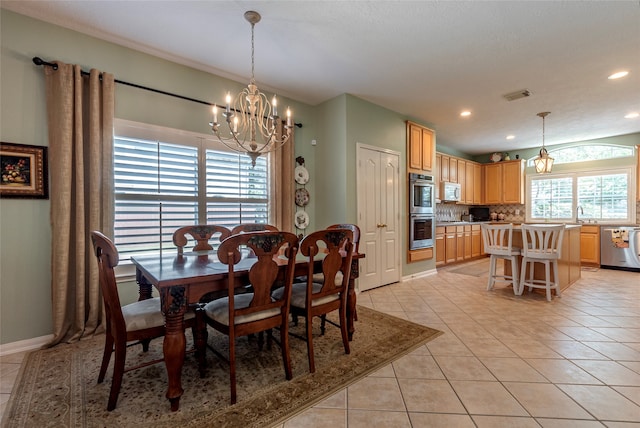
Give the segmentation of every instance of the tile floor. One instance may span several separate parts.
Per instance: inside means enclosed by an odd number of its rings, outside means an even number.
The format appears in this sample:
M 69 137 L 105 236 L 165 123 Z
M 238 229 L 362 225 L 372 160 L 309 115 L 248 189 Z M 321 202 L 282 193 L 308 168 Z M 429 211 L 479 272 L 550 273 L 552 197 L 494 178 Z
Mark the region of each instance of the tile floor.
M 457 266 L 440 269 L 436 275 L 410 280 L 361 293 L 358 297 L 359 304 L 441 330 L 445 334 L 280 425 L 279 428 L 330 427 L 335 428 L 508 427 L 583 428 L 640 426 L 640 274 L 613 270 L 583 271 L 581 280 L 563 292 L 563 296 L 548 303 L 542 294 L 525 292 L 523 296 L 514 296 L 511 289 L 499 284 L 491 291 L 486 291 L 486 277 L 456 274 Z M 0 411 L 4 411 L 23 355 L 16 354 L 0 358 Z M 488 267 L 488 259 L 472 262 L 480 271 Z

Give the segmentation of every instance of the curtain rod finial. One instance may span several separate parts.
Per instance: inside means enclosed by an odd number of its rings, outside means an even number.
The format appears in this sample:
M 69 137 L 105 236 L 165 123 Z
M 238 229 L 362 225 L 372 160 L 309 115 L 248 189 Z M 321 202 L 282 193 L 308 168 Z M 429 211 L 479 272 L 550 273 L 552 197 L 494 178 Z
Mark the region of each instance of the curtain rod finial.
M 39 57 L 33 57 L 33 59 L 32 60 L 35 65 L 42 66 L 42 65 L 46 66 L 50 66 L 55 70 L 59 69 L 58 68 L 58 65 L 54 63 L 50 63 L 43 60 Z

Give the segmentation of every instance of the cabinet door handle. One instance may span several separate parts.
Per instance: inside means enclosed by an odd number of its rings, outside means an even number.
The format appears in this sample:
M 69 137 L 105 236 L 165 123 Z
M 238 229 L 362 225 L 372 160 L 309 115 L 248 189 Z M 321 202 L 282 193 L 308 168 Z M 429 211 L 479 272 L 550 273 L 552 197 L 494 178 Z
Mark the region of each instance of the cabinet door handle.
M 379 228 L 382 228 L 388 226 L 385 224 L 377 224 L 378 229 Z

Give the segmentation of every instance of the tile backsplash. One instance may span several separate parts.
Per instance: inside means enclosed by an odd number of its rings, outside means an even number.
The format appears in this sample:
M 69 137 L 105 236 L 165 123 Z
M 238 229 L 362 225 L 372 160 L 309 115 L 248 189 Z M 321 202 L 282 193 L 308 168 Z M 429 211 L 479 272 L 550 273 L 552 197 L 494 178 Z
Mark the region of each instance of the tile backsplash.
M 462 215 L 467 214 L 470 207 L 469 205 L 453 204 L 441 203 L 436 205 L 436 221 L 457 221 L 461 220 Z M 523 204 L 507 204 L 505 205 L 489 205 L 490 212 L 494 212 L 505 215 L 505 221 L 510 222 L 524 222 L 526 214 L 526 206 Z M 636 204 L 636 223 L 640 224 L 640 200 Z

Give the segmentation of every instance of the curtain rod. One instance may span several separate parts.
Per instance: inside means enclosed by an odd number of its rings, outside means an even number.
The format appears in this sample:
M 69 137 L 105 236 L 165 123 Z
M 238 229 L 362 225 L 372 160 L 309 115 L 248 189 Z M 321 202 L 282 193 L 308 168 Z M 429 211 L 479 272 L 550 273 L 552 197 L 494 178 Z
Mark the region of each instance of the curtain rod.
M 213 106 L 214 104 L 204 101 L 169 92 L 148 87 L 124 81 L 116 79 L 114 79 L 115 83 L 121 84 L 132 87 L 173 97 L 209 106 Z M 55 70 L 58 70 L 58 65 L 57 64 L 45 61 L 39 57 L 33 57 L 32 61 L 35 65 L 42 66 L 47 66 L 51 67 Z M 81 75 L 88 75 L 91 73 L 81 70 Z M 295 123 L 293 124 L 299 128 L 303 128 L 301 123 Z

